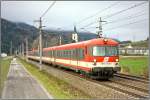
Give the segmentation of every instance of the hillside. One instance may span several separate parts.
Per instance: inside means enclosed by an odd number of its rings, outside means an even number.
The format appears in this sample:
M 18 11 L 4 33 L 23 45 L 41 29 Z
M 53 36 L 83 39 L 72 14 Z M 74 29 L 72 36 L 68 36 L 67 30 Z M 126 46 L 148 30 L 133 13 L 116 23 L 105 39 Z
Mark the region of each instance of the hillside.
M 4 52 L 8 54 L 10 53 L 10 43 L 12 40 L 13 46 L 13 52 L 25 39 L 27 37 L 29 41 L 29 49 L 31 50 L 33 48 L 38 48 L 38 34 L 38 29 L 33 26 L 23 23 L 19 23 L 13 22 L 3 19 L 1 19 L 1 23 L 2 41 L 2 52 Z M 62 44 L 72 43 L 71 37 L 71 33 L 72 35 L 73 31 L 69 31 L 63 30 L 65 31 L 52 30 L 52 29 L 50 30 L 44 30 L 42 31 L 43 41 L 42 40 L 43 47 L 47 47 L 59 45 L 59 39 L 60 33 L 62 36 Z M 82 41 L 92 39 L 97 37 L 97 35 L 92 33 L 84 32 L 78 32 L 79 37 L 79 41 Z M 132 44 L 135 46 L 146 47 L 144 46 L 148 47 L 148 40 L 146 41 L 140 41 Z M 121 43 L 126 43 L 126 41 L 120 42 L 116 39 L 114 39 Z M 131 41 L 127 41 L 128 42 L 130 42 Z
M 1 24 L 2 40 L 2 52 L 9 53 L 10 47 L 10 43 L 12 40 L 13 48 L 13 52 L 14 50 L 14 49 L 18 47 L 24 40 L 27 37 L 29 41 L 29 47 L 31 47 L 31 44 L 33 41 L 37 36 L 37 34 L 38 30 L 34 27 L 24 23 L 17 23 L 13 22 L 3 19 L 1 19 Z
M 13 48 L 13 52 L 24 40 L 27 37 L 29 41 L 29 47 L 30 49 L 34 48 L 38 48 L 38 29 L 33 26 L 23 23 L 18 23 L 6 20 L 7 19 L 1 19 L 1 23 L 2 41 L 2 52 L 4 52 L 8 54 L 10 53 L 10 42 L 12 41 Z M 62 44 L 71 43 L 71 33 L 74 31 L 65 31 L 49 30 L 43 30 L 42 34 L 43 38 L 43 47 L 54 46 L 59 44 L 59 38 L 60 32 L 62 35 Z M 81 33 L 77 33 L 79 34 L 79 41 L 87 40 L 93 38 L 94 38 L 97 36 L 94 34 L 83 32 Z
M 132 42 L 131 46 L 132 45 L 134 47 L 148 47 L 149 42 L 148 44 L 149 41 L 148 40 L 144 40 L 142 41 Z

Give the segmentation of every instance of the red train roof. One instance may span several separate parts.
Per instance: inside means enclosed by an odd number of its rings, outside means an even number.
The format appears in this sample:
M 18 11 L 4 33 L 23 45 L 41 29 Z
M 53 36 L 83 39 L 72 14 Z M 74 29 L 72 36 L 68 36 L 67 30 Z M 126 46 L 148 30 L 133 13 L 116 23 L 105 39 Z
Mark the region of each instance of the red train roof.
M 101 45 L 114 45 L 112 46 L 118 45 L 118 42 L 112 39 L 100 38 L 96 38 L 98 39 L 93 39 L 89 40 L 76 43 L 72 43 L 63 45 L 50 47 L 42 49 L 45 51 L 48 50 L 55 50 L 58 49 L 56 50 L 70 49 L 77 48 L 81 48 L 85 46 Z

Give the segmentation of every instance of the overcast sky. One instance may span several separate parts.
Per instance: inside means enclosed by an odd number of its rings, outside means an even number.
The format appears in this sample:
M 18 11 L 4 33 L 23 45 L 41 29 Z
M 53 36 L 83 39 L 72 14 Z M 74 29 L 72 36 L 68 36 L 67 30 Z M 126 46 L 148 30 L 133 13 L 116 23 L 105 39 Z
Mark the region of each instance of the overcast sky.
M 111 2 L 105 1 L 56 1 L 55 5 L 51 8 L 43 18 L 43 22 L 44 26 L 47 26 L 44 28 L 51 29 L 56 29 L 61 28 L 61 30 L 72 30 L 75 23 L 77 27 L 77 31 L 88 31 L 96 33 L 97 29 L 95 27 L 99 26 L 98 25 L 98 18 L 102 16 L 102 20 L 108 21 L 103 23 L 103 35 L 108 37 L 117 38 L 120 40 L 132 40 L 134 41 L 146 39 L 149 35 L 149 7 L 148 2 L 140 6 L 121 12 L 123 13 L 115 14 L 114 16 L 110 17 L 108 16 L 115 13 L 128 8 L 137 4 L 139 4 L 146 1 L 109 1 Z M 40 16 L 46 11 L 49 6 L 54 1 L 2 1 L 1 14 L 2 18 L 4 18 L 11 21 L 18 22 L 24 22 L 28 24 L 33 25 L 37 27 L 37 23 L 35 23 L 32 21 L 39 19 Z M 90 16 L 94 16 L 86 20 L 82 20 Z M 95 23 L 88 26 L 86 26 L 90 23 Z

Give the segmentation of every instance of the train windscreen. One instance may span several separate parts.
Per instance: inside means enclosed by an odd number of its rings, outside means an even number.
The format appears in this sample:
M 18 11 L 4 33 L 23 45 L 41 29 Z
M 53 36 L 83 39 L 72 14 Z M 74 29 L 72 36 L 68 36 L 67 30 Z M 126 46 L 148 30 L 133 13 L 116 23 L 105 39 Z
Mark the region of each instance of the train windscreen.
M 93 56 L 117 56 L 118 54 L 118 47 L 116 46 L 94 46 L 93 49 Z

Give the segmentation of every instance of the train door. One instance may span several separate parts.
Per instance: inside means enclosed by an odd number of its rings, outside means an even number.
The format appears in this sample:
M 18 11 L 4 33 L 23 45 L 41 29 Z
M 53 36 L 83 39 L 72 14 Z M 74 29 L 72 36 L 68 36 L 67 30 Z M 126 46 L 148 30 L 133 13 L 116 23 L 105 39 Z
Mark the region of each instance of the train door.
M 79 49 L 76 49 L 76 72 L 78 72 L 78 70 L 79 68 L 78 69 L 79 65 L 78 67 L 79 55 Z
M 77 54 L 77 49 L 72 49 L 71 52 L 71 59 L 70 63 L 73 69 L 76 70 L 77 70 L 78 65 L 78 61 L 77 57 L 78 59 Z
M 54 62 L 54 50 L 52 50 L 51 62 Z
M 77 59 L 78 60 L 77 63 L 78 69 L 82 70 L 84 70 L 80 68 L 86 67 L 85 66 L 85 62 L 83 60 L 84 56 L 84 52 L 83 48 L 79 48 L 77 54 L 78 52 Z
M 55 61 L 53 61 L 55 65 L 56 59 L 56 51 L 54 49 L 53 54 L 53 58 L 54 56 L 53 60 Z

